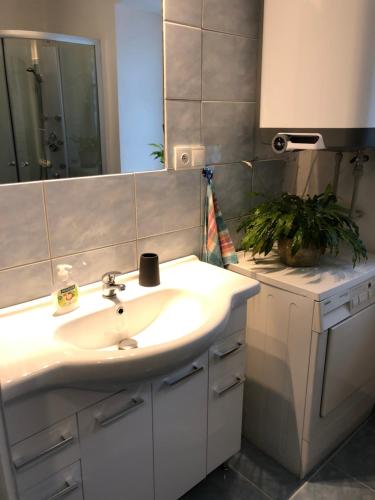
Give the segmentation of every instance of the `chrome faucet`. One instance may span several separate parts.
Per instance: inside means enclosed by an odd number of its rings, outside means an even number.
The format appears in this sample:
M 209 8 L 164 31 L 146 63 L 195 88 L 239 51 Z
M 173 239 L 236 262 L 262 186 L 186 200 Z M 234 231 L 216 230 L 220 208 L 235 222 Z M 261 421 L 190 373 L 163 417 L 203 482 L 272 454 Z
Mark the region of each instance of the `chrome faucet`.
M 116 297 L 117 290 L 121 291 L 125 290 L 126 286 L 125 284 L 120 284 L 116 283 L 116 277 L 123 273 L 116 271 L 111 271 L 106 273 L 102 277 L 102 293 L 103 297 L 107 298 L 111 298 Z

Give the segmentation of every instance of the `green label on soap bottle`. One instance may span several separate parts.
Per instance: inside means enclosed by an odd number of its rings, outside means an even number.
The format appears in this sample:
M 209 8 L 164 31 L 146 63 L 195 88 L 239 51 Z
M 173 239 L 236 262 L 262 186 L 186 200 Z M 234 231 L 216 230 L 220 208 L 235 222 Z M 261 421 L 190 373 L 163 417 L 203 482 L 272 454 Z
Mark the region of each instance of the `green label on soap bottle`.
M 77 286 L 74 284 L 70 286 L 60 290 L 57 297 L 59 306 L 62 307 L 77 303 L 78 299 L 78 290 Z

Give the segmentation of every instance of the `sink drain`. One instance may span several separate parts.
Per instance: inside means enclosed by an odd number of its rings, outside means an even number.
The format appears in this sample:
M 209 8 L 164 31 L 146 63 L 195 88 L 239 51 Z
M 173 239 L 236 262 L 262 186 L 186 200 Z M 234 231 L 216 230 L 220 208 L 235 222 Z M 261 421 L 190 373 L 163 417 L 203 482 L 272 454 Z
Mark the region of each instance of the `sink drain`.
M 134 349 L 138 347 L 137 341 L 131 338 L 126 338 L 119 343 L 118 349 L 121 350 L 127 350 Z

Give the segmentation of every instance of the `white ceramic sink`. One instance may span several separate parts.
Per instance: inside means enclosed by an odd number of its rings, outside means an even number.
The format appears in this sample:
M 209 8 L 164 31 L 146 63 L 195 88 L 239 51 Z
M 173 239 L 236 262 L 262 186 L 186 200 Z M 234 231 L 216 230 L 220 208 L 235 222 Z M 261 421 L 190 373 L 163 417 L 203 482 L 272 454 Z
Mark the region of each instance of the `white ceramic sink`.
M 37 390 L 60 387 L 93 388 L 97 390 L 116 390 L 130 382 L 144 380 L 167 373 L 192 360 L 203 352 L 224 332 L 232 310 L 258 292 L 260 283 L 250 278 L 200 262 L 196 257 L 191 256 L 161 265 L 161 285 L 153 288 L 145 288 L 139 285 L 137 272 L 126 274 L 118 281 L 126 283 L 126 290 L 118 293 L 116 300 L 102 297 L 101 282 L 81 288 L 79 309 L 61 316 L 54 316 L 49 297 L 7 308 L 0 313 L 0 380 L 4 400 L 9 400 Z M 136 348 L 120 350 L 119 344 L 129 338 Z
M 136 340 L 137 348 L 148 347 L 177 339 L 192 332 L 205 321 L 205 310 L 208 306 L 206 298 L 202 295 L 189 292 L 184 290 L 168 288 L 164 289 L 158 287 L 149 293 L 128 300 L 112 302 L 108 299 L 104 299 L 97 310 L 75 319 L 69 320 L 55 330 L 56 338 L 82 349 L 95 349 L 118 350 L 120 342 L 128 338 Z

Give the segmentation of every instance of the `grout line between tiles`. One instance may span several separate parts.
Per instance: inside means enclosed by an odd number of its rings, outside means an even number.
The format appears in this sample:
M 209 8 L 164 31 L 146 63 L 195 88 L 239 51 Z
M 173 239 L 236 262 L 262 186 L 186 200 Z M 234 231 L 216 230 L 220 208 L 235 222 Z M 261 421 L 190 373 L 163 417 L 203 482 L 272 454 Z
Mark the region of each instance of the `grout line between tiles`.
M 167 20 L 167 18 L 164 22 L 164 24 L 178 26 L 195 30 L 200 30 L 203 29 L 199 26 L 195 26 L 175 21 Z
M 179 229 L 168 231 L 167 231 L 160 233 L 153 234 L 138 238 L 140 240 L 144 240 L 150 238 L 167 235 L 167 234 L 171 234 L 181 232 L 187 230 L 198 228 L 202 227 L 202 223 L 198 225 L 191 226 L 184 228 Z
M 372 492 L 375 492 L 375 488 L 373 488 L 369 485 L 365 483 L 355 476 L 349 473 L 340 467 L 335 464 L 330 464 L 331 466 L 340 472 L 344 474 L 355 481 L 356 482 L 360 484 Z
M 52 260 L 60 259 L 77 255 L 81 255 L 86 253 L 93 252 L 98 250 L 102 250 L 111 248 L 128 244 L 133 243 L 137 240 L 133 239 L 132 240 L 115 243 L 108 245 L 93 248 L 74 252 L 54 257 L 53 258 Z
M 47 210 L 47 197 L 46 193 L 45 184 L 46 183 L 42 182 L 42 188 L 43 206 L 45 222 L 46 226 L 47 240 L 49 257 L 51 276 L 51 284 L 53 284 L 54 280 L 53 266 L 52 259 L 52 254 L 50 236 L 48 217 Z
M 185 97 L 181 98 L 175 97 L 165 97 L 165 101 L 179 101 L 196 102 L 200 102 L 203 100 L 200 98 L 189 98 Z M 140 173 L 142 172 L 138 172 L 136 173 Z
M 53 260 L 49 258 L 46 259 L 44 259 L 36 261 L 29 262 L 21 264 L 14 266 L 4 268 L 0 269 L 0 273 L 4 271 L 9 271 L 14 270 L 20 268 L 26 267 L 38 264 L 50 262 Z
M 134 239 L 133 240 L 125 241 L 104 246 L 92 248 L 65 254 L 53 257 L 49 259 L 45 259 L 10 267 L 4 268 L 0 270 L 0 272 L 5 271 L 11 270 L 19 268 L 37 264 L 51 261 L 51 266 L 53 260 L 60 259 L 65 257 L 69 257 L 82 254 L 96 251 L 123 245 L 133 243 L 137 240 Z
M 134 191 L 134 200 L 135 220 L 135 225 L 136 237 L 135 241 L 136 249 L 136 267 L 138 270 L 138 261 L 139 257 L 138 250 L 139 245 L 138 244 L 139 237 L 138 230 L 138 214 L 137 193 L 137 179 L 135 173 L 134 176 L 134 187 L 133 185 Z
M 213 100 L 206 99 L 202 99 L 202 103 L 216 103 L 220 104 L 224 103 L 233 104 L 257 104 L 257 101 L 252 101 L 234 100 L 219 100 L 211 99 Z
M 132 243 L 136 243 L 137 239 L 132 239 L 134 240 L 125 241 L 104 246 L 92 248 L 62 255 L 56 256 L 49 259 L 45 259 L 31 262 L 27 263 L 0 269 L 0 272 L 5 271 L 9 271 L 24 267 L 25 267 L 42 263 L 50 262 L 53 267 L 53 261 L 58 259 L 62 259 L 66 257 L 70 257 L 87 253 L 94 252 L 98 250 L 103 250 Z M 199 227 L 198 225 L 194 227 Z M 164 234 L 166 233 L 161 233 Z
M 181 102 L 179 101 L 188 102 L 214 103 L 241 104 L 252 104 L 256 105 L 258 101 L 229 100 L 221 100 L 197 98 L 190 98 L 182 97 L 184 98 L 172 97 L 167 97 L 164 101 L 174 101 Z M 281 160 L 281 158 L 275 158 L 268 158 L 262 159 L 257 161 Z M 163 171 L 162 169 L 146 172 L 137 172 L 137 174 L 148 173 L 152 173 L 156 172 Z M 117 175 L 119 174 L 114 174 Z
M 214 33 L 227 35 L 244 38 L 256 41 L 259 40 L 259 36 L 234 33 L 235 32 L 223 31 L 218 29 L 208 28 L 203 26 L 203 11 L 202 14 L 202 25 L 200 26 L 193 25 L 180 22 L 166 19 L 163 21 L 167 24 L 179 26 L 192 29 L 200 29 L 203 31 L 212 32 Z
M 262 490 L 259 486 L 254 483 L 247 477 L 238 470 L 231 465 L 229 463 L 228 466 L 231 470 L 235 472 L 244 479 L 250 484 L 258 491 L 262 493 L 262 495 L 263 495 L 270 500 L 274 500 L 269 494 Z
M 224 35 L 235 37 L 248 39 L 249 40 L 258 41 L 260 37 L 256 36 L 241 34 L 239 34 L 227 31 L 216 30 L 211 28 L 202 27 L 202 30 L 206 32 L 214 33 Z

